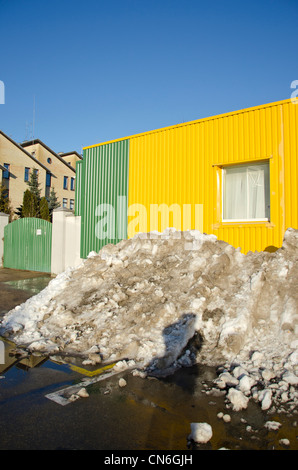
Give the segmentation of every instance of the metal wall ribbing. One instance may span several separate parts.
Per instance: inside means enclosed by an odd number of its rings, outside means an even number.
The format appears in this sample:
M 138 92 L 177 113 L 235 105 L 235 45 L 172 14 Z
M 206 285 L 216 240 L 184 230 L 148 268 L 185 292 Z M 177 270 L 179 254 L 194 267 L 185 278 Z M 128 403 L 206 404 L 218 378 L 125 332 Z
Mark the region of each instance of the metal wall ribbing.
M 99 251 L 106 243 L 117 243 L 122 239 L 127 237 L 127 205 L 128 183 L 128 170 L 129 140 L 124 140 L 84 150 L 84 153 L 80 202 L 81 220 L 81 257 L 86 258 L 90 251 Z M 107 237 L 103 238 L 98 233 L 101 222 L 107 214 L 104 205 L 109 205 L 114 212 L 114 226 L 115 232 L 113 237 L 107 226 Z M 123 201 L 123 195 L 126 199 L 126 205 L 119 207 L 120 201 Z

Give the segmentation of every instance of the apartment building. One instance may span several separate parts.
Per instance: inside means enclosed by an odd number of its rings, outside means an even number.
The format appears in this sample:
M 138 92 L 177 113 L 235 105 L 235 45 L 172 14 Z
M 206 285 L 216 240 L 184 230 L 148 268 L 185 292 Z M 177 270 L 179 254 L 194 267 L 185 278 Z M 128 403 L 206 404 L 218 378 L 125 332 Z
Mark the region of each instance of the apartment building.
M 65 154 L 60 155 L 55 152 L 39 139 L 33 139 L 35 140 L 27 141 L 20 144 L 25 149 L 41 163 L 47 167 L 50 173 L 48 179 L 52 178 L 48 182 L 48 188 L 54 187 L 57 197 L 63 207 L 74 210 L 75 198 L 75 176 L 76 172 L 74 167 L 61 155 Z M 73 162 L 74 158 L 69 161 Z
M 61 206 L 69 209 L 74 210 L 75 200 L 75 185 L 76 171 L 75 166 L 77 161 L 83 158 L 76 152 L 71 152 L 58 154 L 55 152 L 39 139 L 17 143 L 3 132 L 0 130 L 0 182 L 8 189 L 9 197 L 13 211 L 14 211 L 22 204 L 24 191 L 28 188 L 27 182 L 29 181 L 30 173 L 34 168 L 38 173 L 38 177 L 42 196 L 48 197 L 53 187 Z
M 82 160 L 82 157 L 78 152 L 74 151 L 73 152 L 63 153 L 58 153 L 58 155 L 62 158 L 70 165 L 75 169 L 76 169 L 76 164 L 77 162 Z
M 0 132 L 0 169 L 2 170 L 0 173 L 0 184 L 6 187 L 13 211 L 20 207 L 23 201 L 23 195 L 28 187 L 27 181 L 29 180 L 30 171 L 34 169 L 38 172 L 40 187 L 42 196 L 46 196 L 47 185 L 51 177 L 50 170 L 22 147 L 1 131 Z

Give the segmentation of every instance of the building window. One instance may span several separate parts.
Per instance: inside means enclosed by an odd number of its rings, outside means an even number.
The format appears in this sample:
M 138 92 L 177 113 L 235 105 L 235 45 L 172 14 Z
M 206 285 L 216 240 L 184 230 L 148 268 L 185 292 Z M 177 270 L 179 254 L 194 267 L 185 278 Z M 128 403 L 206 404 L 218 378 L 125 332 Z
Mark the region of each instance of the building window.
M 69 189 L 74 190 L 75 188 L 75 178 L 72 177 L 71 180 L 71 188 Z
M 24 177 L 24 181 L 27 182 L 29 181 L 29 177 L 30 169 L 29 167 L 25 167 Z
M 52 159 L 50 158 L 51 157 L 47 158 L 47 163 L 50 164 L 52 163 Z
M 223 169 L 223 221 L 246 221 L 251 220 L 255 221 L 270 220 L 270 197 L 269 174 L 269 162 L 251 165 L 242 165 L 228 166 Z
M 68 188 L 68 177 L 66 176 L 64 176 L 63 189 L 67 190 Z
M 67 208 L 67 200 L 68 202 L 67 198 L 63 198 L 63 208 Z
M 73 210 L 74 210 L 74 199 L 70 199 L 70 209 Z
M 51 185 L 51 173 L 48 173 L 47 171 L 46 176 L 46 187 L 50 187 Z
M 9 179 L 10 174 L 9 170 L 10 168 L 10 164 L 4 163 L 3 165 L 6 169 L 7 170 L 3 171 L 3 179 Z

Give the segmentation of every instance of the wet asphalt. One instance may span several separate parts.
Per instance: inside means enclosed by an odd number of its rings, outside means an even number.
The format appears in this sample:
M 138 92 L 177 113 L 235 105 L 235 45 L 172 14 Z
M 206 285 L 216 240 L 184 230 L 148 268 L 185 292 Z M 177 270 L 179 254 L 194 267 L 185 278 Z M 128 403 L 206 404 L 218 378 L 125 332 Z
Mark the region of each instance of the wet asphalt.
M 0 337 L 5 346 L 5 364 L 0 364 L 0 450 L 79 450 L 124 451 L 177 451 L 182 452 L 225 449 L 234 450 L 298 450 L 298 414 L 270 414 L 261 410 L 259 406 L 251 400 L 246 410 L 234 412 L 226 408 L 225 397 L 212 395 L 208 392 L 216 375 L 215 368 L 198 365 L 180 370 L 171 376 L 162 379 L 138 377 L 127 371 L 97 381 L 98 376 L 102 379 L 104 373 L 99 366 L 86 369 L 78 358 L 50 358 L 34 355 L 25 358 L 16 354 L 15 344 Z M 0 271 L 0 318 L 13 307 L 20 304 L 44 288 L 52 277 L 43 273 L 2 269 Z M 197 445 L 188 440 L 191 422 L 208 422 L 212 427 L 213 435 L 209 443 Z M 83 397 L 63 405 L 47 397 L 76 384 L 86 385 L 88 397 Z M 282 424 L 278 431 L 269 431 L 263 426 L 267 420 L 277 420 Z M 221 411 L 232 419 L 227 423 L 216 415 Z M 123 388 L 119 385 L 119 378 L 124 378 L 127 383 Z M 289 444 L 285 445 L 281 439 L 288 439 Z

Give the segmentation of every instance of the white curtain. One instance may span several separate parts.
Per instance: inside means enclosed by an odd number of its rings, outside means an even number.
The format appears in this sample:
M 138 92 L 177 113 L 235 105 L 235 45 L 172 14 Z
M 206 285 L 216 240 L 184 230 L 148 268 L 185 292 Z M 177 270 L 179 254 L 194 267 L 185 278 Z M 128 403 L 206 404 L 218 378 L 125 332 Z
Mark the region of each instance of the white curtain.
M 238 220 L 253 219 L 260 219 L 269 218 L 269 165 L 267 164 L 245 165 L 224 168 L 224 196 L 223 200 L 224 210 L 224 219 Z

